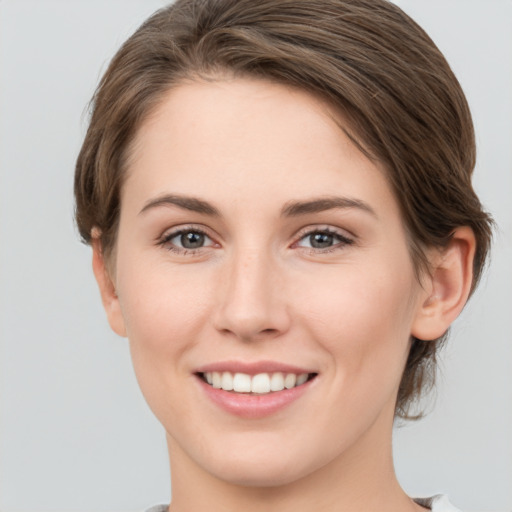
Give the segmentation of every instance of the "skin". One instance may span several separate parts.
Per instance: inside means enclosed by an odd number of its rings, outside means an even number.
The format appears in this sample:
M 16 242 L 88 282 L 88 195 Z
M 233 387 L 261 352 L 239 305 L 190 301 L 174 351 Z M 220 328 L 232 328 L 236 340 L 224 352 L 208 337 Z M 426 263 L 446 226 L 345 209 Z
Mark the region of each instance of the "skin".
M 121 214 L 114 261 L 108 267 L 95 231 L 93 264 L 110 324 L 117 333 L 129 338 L 135 372 L 147 402 L 166 430 L 173 478 L 171 511 L 201 510 L 408 511 L 420 509 L 400 488 L 393 470 L 391 438 L 396 396 L 412 335 L 429 340 L 441 335 L 461 310 L 469 292 L 474 239 L 469 228 L 459 228 L 446 251 L 429 251 L 433 274 L 416 279 L 399 208 L 380 165 L 367 159 L 338 127 L 344 121 L 319 100 L 303 92 L 259 80 L 221 79 L 207 82 L 189 82 L 173 88 L 140 129 L 132 148 L 121 199 Z M 223 411 L 207 398 L 193 372 L 203 365 L 225 360 L 248 361 L 272 360 L 298 366 L 318 373 L 306 392 L 289 406 L 265 418 L 243 419 Z M 335 196 L 349 202 L 339 207 L 282 215 L 292 202 L 306 202 Z M 215 208 L 219 215 L 196 211 L 161 200 L 168 195 L 200 199 Z M 181 248 L 179 229 L 205 232 L 204 246 L 191 250 Z M 327 231 L 327 248 L 312 247 L 312 234 Z

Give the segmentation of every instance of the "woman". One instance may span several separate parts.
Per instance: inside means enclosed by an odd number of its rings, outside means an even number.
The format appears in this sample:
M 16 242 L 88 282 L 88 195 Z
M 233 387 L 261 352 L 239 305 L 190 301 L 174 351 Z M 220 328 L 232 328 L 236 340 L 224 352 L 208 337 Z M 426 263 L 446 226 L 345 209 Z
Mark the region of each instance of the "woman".
M 286 1 L 183 0 L 156 13 L 123 45 L 106 72 L 96 93 L 90 125 L 77 164 L 75 188 L 80 236 L 93 247 L 93 267 L 109 322 L 114 332 L 129 338 L 134 368 L 145 398 L 166 431 L 173 481 L 171 510 L 326 510 L 374 511 L 455 510 L 444 497 L 412 501 L 399 486 L 393 470 L 391 435 L 394 417 L 415 418 L 414 401 L 431 385 L 436 352 L 478 282 L 490 244 L 491 222 L 470 186 L 475 154 L 472 122 L 464 95 L 443 56 L 424 32 L 395 5 L 376 0 Z

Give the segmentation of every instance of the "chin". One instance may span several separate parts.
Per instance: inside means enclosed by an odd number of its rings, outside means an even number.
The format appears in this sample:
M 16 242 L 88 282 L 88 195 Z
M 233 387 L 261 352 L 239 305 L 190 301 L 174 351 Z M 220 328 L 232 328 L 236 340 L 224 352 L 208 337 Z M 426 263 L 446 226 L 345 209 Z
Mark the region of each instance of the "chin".
M 270 439 L 266 435 L 264 440 L 258 435 L 249 442 L 231 442 L 227 450 L 225 445 L 221 448 L 215 447 L 207 454 L 203 452 L 200 456 L 202 460 L 196 458 L 196 462 L 204 468 L 209 473 L 215 477 L 230 484 L 247 487 L 278 487 L 291 484 L 309 475 L 330 462 L 330 454 L 322 453 L 322 447 L 313 448 L 311 440 L 307 443 L 286 443 L 286 439 Z M 304 447 L 309 444 L 312 449 L 300 449 L 301 444 Z
M 284 486 L 292 483 L 306 476 L 310 472 L 306 468 L 298 467 L 297 464 L 271 463 L 258 461 L 254 461 L 247 459 L 242 461 L 238 460 L 232 461 L 227 461 L 221 466 L 215 465 L 211 474 L 217 478 L 233 485 L 248 487 L 263 488 Z

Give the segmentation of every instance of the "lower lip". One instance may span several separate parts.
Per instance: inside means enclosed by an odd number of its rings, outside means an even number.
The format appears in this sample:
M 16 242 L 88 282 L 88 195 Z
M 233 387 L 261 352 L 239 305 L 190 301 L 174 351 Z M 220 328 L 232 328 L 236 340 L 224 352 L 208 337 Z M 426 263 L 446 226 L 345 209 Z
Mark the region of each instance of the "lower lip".
M 317 378 L 312 379 L 301 385 L 290 389 L 264 394 L 249 394 L 230 392 L 215 388 L 205 382 L 202 378 L 198 376 L 198 380 L 203 390 L 211 401 L 227 412 L 245 419 L 253 419 L 262 418 L 273 414 L 285 408 L 301 397 L 310 388 L 311 382 Z

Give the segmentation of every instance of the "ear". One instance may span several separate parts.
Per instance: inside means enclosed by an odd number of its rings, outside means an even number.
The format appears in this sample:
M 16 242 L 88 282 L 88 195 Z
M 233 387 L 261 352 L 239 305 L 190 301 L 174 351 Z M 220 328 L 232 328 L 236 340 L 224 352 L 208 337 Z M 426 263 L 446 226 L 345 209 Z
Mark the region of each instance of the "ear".
M 105 261 L 98 229 L 93 229 L 92 238 L 92 246 L 93 254 L 92 265 L 94 274 L 97 282 L 108 321 L 113 331 L 120 336 L 126 337 L 126 331 L 125 324 L 115 286 Z
M 423 283 L 425 294 L 414 319 L 411 334 L 415 337 L 422 340 L 433 340 L 443 335 L 462 310 L 470 294 L 473 276 L 473 262 L 476 244 L 474 233 L 469 227 L 463 226 L 455 230 L 447 247 L 441 250 L 437 250 L 430 255 L 431 274 L 425 276 Z

